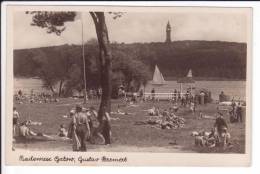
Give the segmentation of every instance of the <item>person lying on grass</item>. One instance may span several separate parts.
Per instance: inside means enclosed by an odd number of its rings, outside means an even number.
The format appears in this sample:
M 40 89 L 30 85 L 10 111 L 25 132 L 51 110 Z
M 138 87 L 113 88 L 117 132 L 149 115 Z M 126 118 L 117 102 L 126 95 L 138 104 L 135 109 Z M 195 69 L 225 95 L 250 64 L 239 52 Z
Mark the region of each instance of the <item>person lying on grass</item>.
M 53 137 L 50 136 L 40 132 L 38 133 L 33 132 L 28 126 L 29 122 L 28 124 L 28 121 L 25 121 L 21 123 L 19 127 L 19 136 L 17 137 L 24 139 L 32 138 L 33 139 L 35 137 L 43 137 L 47 139 L 45 140 L 49 140 L 51 139 L 52 141 Z
M 120 109 L 120 105 L 118 105 L 118 108 L 116 112 L 111 112 L 111 114 L 115 114 L 124 115 L 134 115 L 134 113 L 130 113 L 126 111 L 127 112 L 125 112 Z M 118 119 L 112 118 L 110 119 L 112 120 L 116 120 Z

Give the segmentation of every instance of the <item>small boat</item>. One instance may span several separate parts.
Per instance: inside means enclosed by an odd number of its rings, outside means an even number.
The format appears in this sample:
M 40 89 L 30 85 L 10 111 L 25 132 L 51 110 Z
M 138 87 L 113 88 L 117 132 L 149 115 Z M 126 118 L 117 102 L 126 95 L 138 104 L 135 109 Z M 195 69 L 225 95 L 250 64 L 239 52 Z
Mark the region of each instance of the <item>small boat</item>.
M 165 83 L 165 82 L 164 78 L 157 65 L 156 64 L 155 69 L 152 82 L 153 85 L 164 85 Z

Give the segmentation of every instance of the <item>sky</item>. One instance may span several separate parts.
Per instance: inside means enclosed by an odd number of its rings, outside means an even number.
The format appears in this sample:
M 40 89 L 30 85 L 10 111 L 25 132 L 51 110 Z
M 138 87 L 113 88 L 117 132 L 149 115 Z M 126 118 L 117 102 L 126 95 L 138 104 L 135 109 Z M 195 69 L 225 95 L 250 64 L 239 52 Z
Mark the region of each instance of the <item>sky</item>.
M 113 19 L 111 14 L 106 14 L 106 21 L 109 33 L 109 38 L 111 42 L 125 43 L 142 42 L 164 42 L 166 38 L 166 25 L 169 20 L 172 28 L 171 37 L 172 41 L 189 40 L 215 40 L 235 42 L 246 42 L 247 34 L 246 18 L 243 14 L 211 13 L 206 14 L 198 12 L 194 13 L 135 13 L 129 12 L 124 14 L 121 18 Z M 28 15 L 23 12 L 15 12 L 13 20 L 14 31 L 14 49 L 32 48 L 68 44 L 81 44 L 82 40 L 81 20 L 77 20 L 73 22 L 68 22 L 65 24 L 66 28 L 64 32 L 59 36 L 52 34 L 47 34 L 46 29 L 44 29 L 30 25 L 32 19 L 32 15 Z M 96 38 L 94 24 L 89 14 L 85 13 L 83 16 L 84 22 L 83 21 L 84 31 L 84 41 L 94 38 Z

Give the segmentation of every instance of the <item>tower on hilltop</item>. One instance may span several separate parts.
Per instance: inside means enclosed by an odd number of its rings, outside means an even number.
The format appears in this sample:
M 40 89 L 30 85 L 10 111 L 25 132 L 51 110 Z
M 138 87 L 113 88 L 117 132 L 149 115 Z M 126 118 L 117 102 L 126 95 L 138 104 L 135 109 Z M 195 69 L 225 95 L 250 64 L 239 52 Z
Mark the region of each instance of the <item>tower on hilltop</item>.
M 166 28 L 166 41 L 164 42 L 169 43 L 171 42 L 171 27 L 169 21 L 168 22 Z

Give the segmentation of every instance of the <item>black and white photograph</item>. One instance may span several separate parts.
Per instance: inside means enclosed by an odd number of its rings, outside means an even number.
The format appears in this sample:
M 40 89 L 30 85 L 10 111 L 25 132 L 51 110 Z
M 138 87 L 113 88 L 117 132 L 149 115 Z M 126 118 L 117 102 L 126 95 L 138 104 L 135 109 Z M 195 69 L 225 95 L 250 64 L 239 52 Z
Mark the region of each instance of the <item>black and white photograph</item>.
M 194 158 L 188 158 L 196 163 L 196 159 L 208 155 L 216 155 L 219 162 L 232 155 L 244 156 L 244 166 L 250 163 L 250 135 L 251 71 L 251 8 L 180 7 L 137 7 L 45 6 L 16 6 L 8 11 L 8 26 L 7 45 L 9 49 L 7 68 L 10 80 L 7 80 L 8 102 L 6 109 L 6 149 L 10 155 L 17 154 L 14 158 L 9 157 L 10 164 L 29 164 L 36 161 L 41 164 L 49 160 L 58 165 L 73 159 L 64 156 L 47 159 L 32 154 L 43 153 L 64 153 L 77 156 L 70 165 L 93 165 L 99 162 L 128 163 L 135 164 L 135 160 L 122 154 L 142 154 L 145 164 L 157 159 L 156 154 L 168 156 L 183 155 L 198 155 Z M 231 160 L 230 164 L 235 165 L 238 160 Z M 116 156 L 103 155 L 103 153 L 116 154 Z M 93 154 L 100 154 L 96 159 Z

